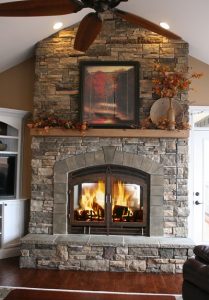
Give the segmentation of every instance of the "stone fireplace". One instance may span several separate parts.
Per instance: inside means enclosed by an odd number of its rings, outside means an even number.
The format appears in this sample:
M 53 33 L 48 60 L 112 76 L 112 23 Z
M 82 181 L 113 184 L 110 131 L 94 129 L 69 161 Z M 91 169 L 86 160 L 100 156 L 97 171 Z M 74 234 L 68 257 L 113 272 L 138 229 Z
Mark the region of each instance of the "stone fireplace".
M 189 212 L 187 205 L 187 140 L 176 138 L 113 138 L 91 137 L 55 137 L 37 136 L 33 138 L 33 145 L 36 156 L 32 161 L 34 174 L 33 179 L 32 191 L 30 228 L 30 233 L 39 234 L 67 234 L 69 226 L 68 212 L 70 203 L 69 186 L 72 182 L 71 175 L 89 168 L 110 166 L 131 169 L 132 175 L 143 173 L 148 180 L 147 201 L 149 215 L 147 223 L 149 230 L 143 235 L 154 236 L 177 237 L 187 237 L 187 219 Z M 61 158 L 57 160 L 62 152 Z
M 23 238 L 20 263 L 21 267 L 66 269 L 71 270 L 81 270 L 169 272 L 181 272 L 183 261 L 192 254 L 193 243 L 188 239 L 187 219 L 189 214 L 187 185 L 188 173 L 188 143 L 187 136 L 180 133 L 161 134 L 160 130 L 151 133 L 142 134 L 139 129 L 117 129 L 112 133 L 106 129 L 98 129 L 94 135 L 91 130 L 69 134 L 65 129 L 52 134 L 44 130 L 34 129 L 32 133 L 32 175 L 29 235 Z M 46 114 L 56 114 L 74 121 L 79 119 L 80 104 L 79 95 L 79 62 L 88 60 L 101 61 L 138 61 L 140 65 L 139 119 L 141 120 L 149 116 L 150 109 L 155 100 L 152 94 L 152 82 L 155 62 L 167 65 L 179 71 L 187 72 L 188 46 L 184 41 L 170 41 L 163 37 L 123 21 L 109 13 L 105 15 L 102 32 L 86 53 L 75 51 L 72 47 L 77 27 L 68 28 L 42 41 L 37 45 L 36 56 L 36 75 L 34 105 L 34 119 Z M 86 188 L 92 194 L 92 186 L 96 186 L 98 195 L 89 209 L 80 201 Z M 129 192 L 129 200 L 121 204 L 116 196 L 121 181 L 125 198 Z M 187 95 L 184 95 L 180 100 L 186 118 L 188 109 Z
M 53 233 L 58 234 L 65 234 L 73 232 L 80 233 L 125 234 L 130 234 L 150 236 L 163 236 L 163 215 L 162 211 L 163 205 L 163 166 L 145 157 L 136 154 L 116 150 L 116 147 L 102 147 L 101 150 L 70 157 L 64 160 L 56 162 L 54 169 L 54 198 L 55 207 L 53 215 Z M 94 200 L 89 199 L 90 195 L 86 201 L 92 202 L 92 204 L 79 203 L 86 200 L 83 192 L 81 189 L 82 198 L 78 191 L 81 186 L 81 181 L 84 184 L 98 185 L 98 180 L 100 180 L 100 190 Z M 92 190 L 85 192 L 90 194 L 94 194 Z M 117 195 L 120 188 L 122 195 Z M 94 210 L 93 205 L 97 207 Z

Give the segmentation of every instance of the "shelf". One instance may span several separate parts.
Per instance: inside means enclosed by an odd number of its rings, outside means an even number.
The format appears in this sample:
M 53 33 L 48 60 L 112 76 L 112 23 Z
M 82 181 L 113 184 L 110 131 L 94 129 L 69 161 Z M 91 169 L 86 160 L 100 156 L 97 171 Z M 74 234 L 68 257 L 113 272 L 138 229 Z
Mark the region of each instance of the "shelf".
M 16 136 L 12 136 L 0 135 L 0 139 L 3 139 L 1 138 L 6 139 L 17 139 L 20 137 Z
M 0 151 L 0 154 L 18 154 L 18 152 L 16 151 Z
M 29 133 L 33 136 L 38 136 L 65 137 L 63 136 L 70 137 L 112 137 L 121 138 L 125 137 L 136 138 L 141 138 L 145 137 L 152 138 L 189 138 L 189 130 L 176 130 L 172 131 L 166 130 L 139 129 L 89 129 L 85 131 L 74 130 L 72 129 L 55 128 L 51 128 L 47 130 L 38 128 L 32 128 Z

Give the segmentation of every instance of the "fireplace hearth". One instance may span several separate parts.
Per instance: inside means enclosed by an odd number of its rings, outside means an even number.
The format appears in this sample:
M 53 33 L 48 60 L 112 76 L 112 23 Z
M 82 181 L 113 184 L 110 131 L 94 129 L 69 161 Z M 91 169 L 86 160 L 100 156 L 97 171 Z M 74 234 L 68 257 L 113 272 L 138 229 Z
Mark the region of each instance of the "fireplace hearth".
M 132 168 L 110 165 L 85 168 L 79 171 L 73 172 L 68 175 L 69 189 L 69 196 L 68 233 L 114 234 L 149 235 L 149 226 L 148 222 L 149 206 L 149 178 L 148 174 Z

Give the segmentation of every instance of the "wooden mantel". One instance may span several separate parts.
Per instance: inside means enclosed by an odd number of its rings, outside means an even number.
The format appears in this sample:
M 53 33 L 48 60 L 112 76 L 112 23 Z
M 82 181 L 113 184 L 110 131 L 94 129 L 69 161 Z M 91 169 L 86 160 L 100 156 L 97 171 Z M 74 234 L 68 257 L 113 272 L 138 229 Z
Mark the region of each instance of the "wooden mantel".
M 81 131 L 73 129 L 53 128 L 48 129 L 48 130 L 40 128 L 33 128 L 29 130 L 32 136 L 42 136 L 61 137 L 65 137 L 63 136 L 70 137 L 110 137 L 123 138 L 127 137 L 134 138 L 142 137 L 155 138 L 189 138 L 189 130 L 177 130 L 171 131 L 167 130 L 137 129 L 89 129 L 85 131 Z

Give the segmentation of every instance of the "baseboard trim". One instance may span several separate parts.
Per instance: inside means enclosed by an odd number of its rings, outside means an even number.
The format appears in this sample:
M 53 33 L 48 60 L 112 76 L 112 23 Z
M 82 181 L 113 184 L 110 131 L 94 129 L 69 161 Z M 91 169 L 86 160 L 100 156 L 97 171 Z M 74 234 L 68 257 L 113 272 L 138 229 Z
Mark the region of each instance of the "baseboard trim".
M 0 259 L 8 258 L 11 257 L 20 256 L 20 248 L 18 247 L 13 247 L 15 248 L 1 249 L 0 250 Z

